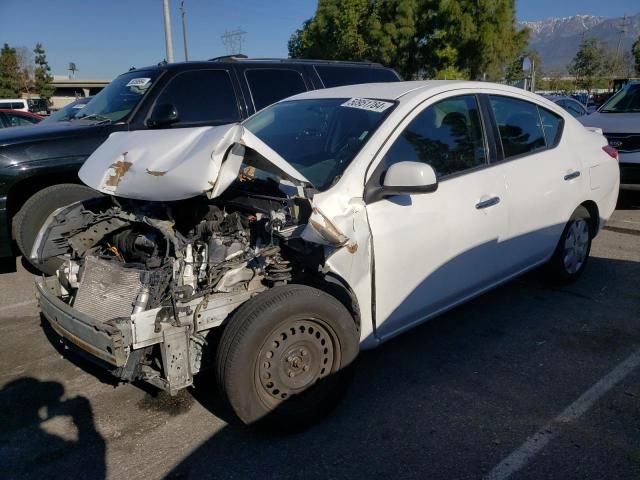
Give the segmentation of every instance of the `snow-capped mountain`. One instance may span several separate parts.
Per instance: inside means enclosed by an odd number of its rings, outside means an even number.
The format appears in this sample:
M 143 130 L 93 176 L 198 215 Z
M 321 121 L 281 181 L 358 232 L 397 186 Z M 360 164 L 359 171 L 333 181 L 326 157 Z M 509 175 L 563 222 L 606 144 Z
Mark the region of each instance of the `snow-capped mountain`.
M 541 57 L 543 70 L 548 73 L 556 72 L 563 73 L 575 54 L 582 38 L 590 36 L 598 38 L 605 42 L 610 49 L 616 51 L 620 42 L 621 48 L 624 52 L 629 51 L 633 43 L 640 35 L 640 14 L 617 18 L 583 15 L 560 18 L 552 18 L 541 21 L 529 22 L 525 21 L 519 22 L 519 28 L 528 28 L 530 32 L 530 49 L 538 51 Z

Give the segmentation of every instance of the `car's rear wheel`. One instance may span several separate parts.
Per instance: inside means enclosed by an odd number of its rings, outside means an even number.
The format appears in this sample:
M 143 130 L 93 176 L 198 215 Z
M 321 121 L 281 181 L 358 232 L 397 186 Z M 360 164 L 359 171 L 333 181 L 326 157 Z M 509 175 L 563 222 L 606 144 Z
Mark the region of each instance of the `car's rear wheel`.
M 546 267 L 552 281 L 561 284 L 567 284 L 576 281 L 585 269 L 588 261 L 593 235 L 593 224 L 590 213 L 582 206 L 575 210 L 564 229 L 553 256 Z
M 350 366 L 356 358 L 359 347 L 358 330 L 353 318 L 337 299 L 317 289 L 300 285 L 289 285 L 274 288 L 258 295 L 244 304 L 233 316 L 222 335 L 217 354 L 217 379 L 220 390 L 237 416 L 245 423 L 280 431 L 300 430 L 310 426 L 329 412 L 344 395 L 350 379 Z
M 19 249 L 25 260 L 30 263 L 31 250 L 40 229 L 50 214 L 59 208 L 81 200 L 101 195 L 91 188 L 75 184 L 58 184 L 43 189 L 37 192 L 28 199 L 13 218 L 12 223 L 13 234 Z M 32 266 L 46 274 L 53 275 L 62 262 L 57 259 L 50 259 L 44 263 Z

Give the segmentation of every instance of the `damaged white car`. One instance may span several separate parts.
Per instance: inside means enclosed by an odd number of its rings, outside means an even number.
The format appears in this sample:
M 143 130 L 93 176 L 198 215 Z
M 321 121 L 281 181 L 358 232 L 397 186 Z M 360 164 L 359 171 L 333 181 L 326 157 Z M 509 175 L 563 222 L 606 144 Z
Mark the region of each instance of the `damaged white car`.
M 508 87 L 472 82 L 408 82 L 343 87 L 309 92 L 275 104 L 238 125 L 113 134 L 84 164 L 79 178 L 104 195 L 54 211 L 40 232 L 31 256 L 38 263 L 57 256 L 62 262 L 56 276 L 38 278 L 37 287 L 42 312 L 58 335 L 107 366 L 122 380 L 143 380 L 172 393 L 193 384 L 193 375 L 211 366 L 223 396 L 244 423 L 308 424 L 330 409 L 348 384 L 348 368 L 358 353 L 542 263 L 557 281 L 574 281 L 585 268 L 592 239 L 615 208 L 619 179 L 616 154 L 600 133 L 586 130 L 562 109 L 540 97 Z

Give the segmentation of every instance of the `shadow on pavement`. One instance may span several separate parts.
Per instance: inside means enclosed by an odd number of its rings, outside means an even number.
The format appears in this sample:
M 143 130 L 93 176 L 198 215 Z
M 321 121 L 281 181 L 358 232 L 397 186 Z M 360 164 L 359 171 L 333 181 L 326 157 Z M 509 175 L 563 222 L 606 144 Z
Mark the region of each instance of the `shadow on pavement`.
M 345 401 L 321 423 L 304 432 L 291 435 L 266 434 L 236 422 L 225 405 L 220 402 L 213 387 L 197 388 L 192 392 L 199 402 L 229 424 L 205 441 L 168 474 L 166 479 L 281 478 L 386 478 L 479 479 L 525 439 L 570 404 L 640 342 L 640 327 L 628 314 L 640 314 L 637 298 L 627 297 L 616 285 L 632 285 L 640 281 L 639 263 L 593 257 L 585 275 L 572 287 L 548 288 L 533 272 L 423 325 L 373 351 L 363 352 L 357 362 L 355 380 Z M 617 438 L 617 444 L 628 445 L 628 449 L 601 452 L 610 458 L 631 458 L 632 439 Z M 562 462 L 567 470 L 558 472 L 558 478 L 570 478 L 580 454 L 576 449 L 576 458 Z M 606 462 L 595 460 L 594 479 L 612 474 Z M 621 460 L 613 473 L 623 479 L 628 465 Z M 620 305 L 620 312 L 608 312 L 611 302 Z M 609 295 L 622 295 L 626 300 L 610 299 Z M 600 432 L 583 432 L 587 438 Z
M 636 210 L 640 209 L 640 191 L 631 191 L 623 190 L 619 192 L 618 202 L 615 210 Z
M 105 478 L 105 441 L 95 427 L 91 405 L 85 397 L 65 398 L 63 386 L 57 382 L 38 380 L 27 376 L 9 383 L 0 391 L 0 462 L 3 478 L 36 479 L 68 478 L 101 479 Z

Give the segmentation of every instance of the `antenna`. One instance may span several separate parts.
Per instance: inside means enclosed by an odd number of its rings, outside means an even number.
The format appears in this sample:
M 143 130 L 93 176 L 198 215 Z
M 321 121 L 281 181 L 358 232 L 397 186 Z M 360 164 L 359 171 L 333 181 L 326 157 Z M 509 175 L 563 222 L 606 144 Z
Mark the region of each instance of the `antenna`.
M 239 27 L 236 29 L 231 31 L 227 31 L 221 36 L 222 42 L 226 49 L 226 55 L 233 55 L 242 53 L 242 45 L 245 35 L 248 33 Z

